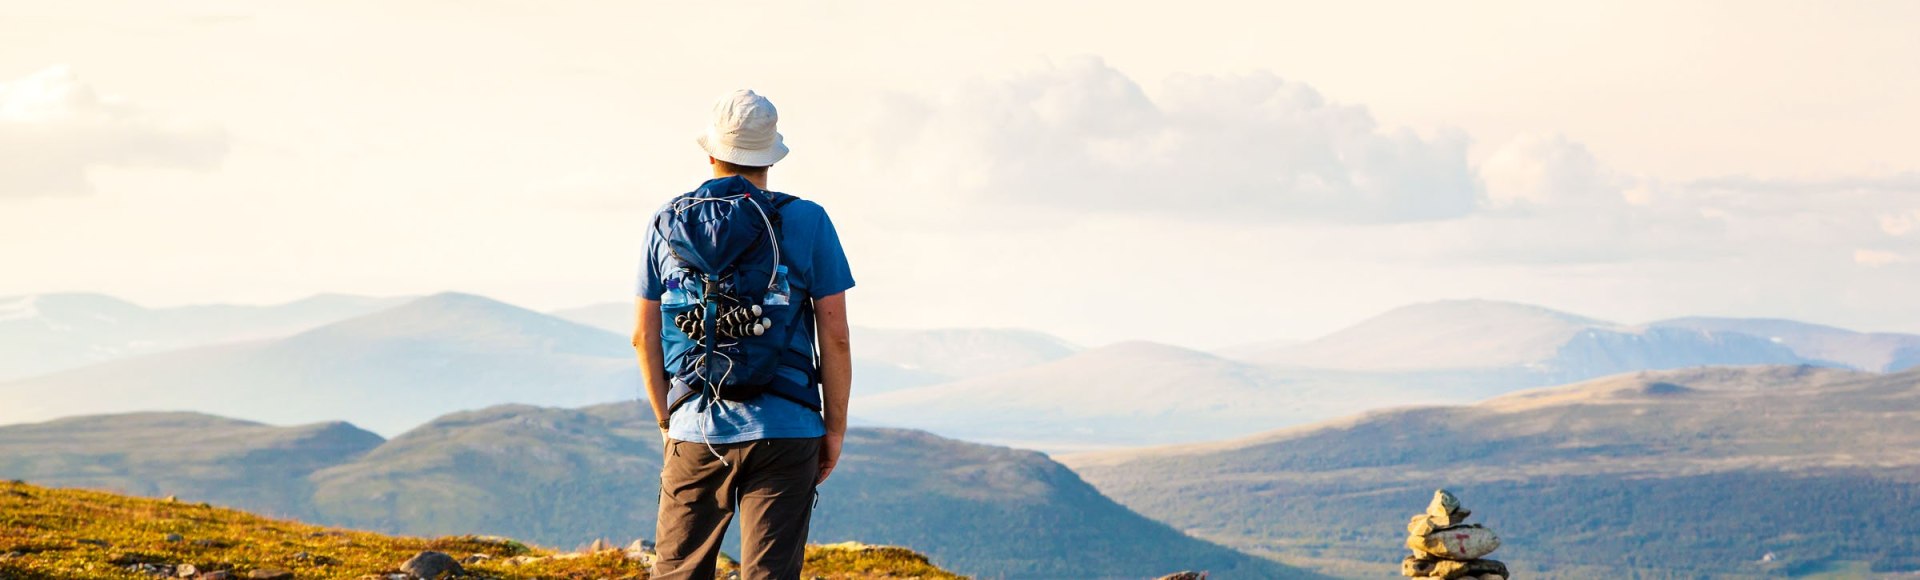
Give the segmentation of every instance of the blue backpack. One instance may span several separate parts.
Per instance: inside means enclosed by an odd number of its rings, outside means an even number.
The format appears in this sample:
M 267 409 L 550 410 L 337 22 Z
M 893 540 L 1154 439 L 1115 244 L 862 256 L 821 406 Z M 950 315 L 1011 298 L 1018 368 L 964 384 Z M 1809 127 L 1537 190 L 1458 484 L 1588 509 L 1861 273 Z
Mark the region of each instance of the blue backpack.
M 653 220 L 653 233 L 667 251 L 652 257 L 665 289 L 661 301 L 663 351 L 671 385 L 669 392 L 670 409 L 676 409 L 697 393 L 707 393 L 713 399 L 743 401 L 769 394 L 791 399 L 819 412 L 820 405 L 813 355 L 791 348 L 795 332 L 812 330 L 803 313 L 811 310 L 809 302 L 793 298 L 786 268 L 780 255 L 781 209 L 797 197 L 763 190 L 738 175 L 710 180 L 694 191 L 675 197 Z M 805 371 L 805 384 L 777 376 L 782 365 Z

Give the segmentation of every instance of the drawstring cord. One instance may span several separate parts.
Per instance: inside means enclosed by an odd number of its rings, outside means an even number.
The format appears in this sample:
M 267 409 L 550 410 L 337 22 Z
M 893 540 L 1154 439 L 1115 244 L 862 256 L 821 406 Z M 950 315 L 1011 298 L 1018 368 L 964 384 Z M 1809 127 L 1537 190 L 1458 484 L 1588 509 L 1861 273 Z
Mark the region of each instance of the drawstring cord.
M 711 383 L 706 383 L 707 400 L 703 402 L 701 411 L 697 416 L 704 424 L 698 428 L 703 443 L 711 454 L 725 466 L 732 467 L 730 463 L 717 451 L 711 442 L 709 434 L 709 428 L 714 423 L 708 414 L 716 411 L 716 407 L 724 411 L 725 400 L 718 397 L 717 387 Z M 723 353 L 714 352 L 701 354 L 700 358 L 696 359 L 696 365 L 704 364 L 706 357 L 710 354 L 718 355 L 727 361 L 728 367 L 723 373 L 720 383 L 724 385 L 734 366 L 732 359 Z

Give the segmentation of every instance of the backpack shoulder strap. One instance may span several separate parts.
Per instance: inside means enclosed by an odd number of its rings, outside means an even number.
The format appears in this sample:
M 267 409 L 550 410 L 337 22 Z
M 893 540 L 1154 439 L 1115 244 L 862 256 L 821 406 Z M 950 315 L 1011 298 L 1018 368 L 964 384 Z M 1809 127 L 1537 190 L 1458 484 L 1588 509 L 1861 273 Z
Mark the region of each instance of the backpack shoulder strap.
M 799 199 L 797 196 L 769 190 L 764 190 L 772 199 L 770 220 L 772 225 L 777 229 L 782 227 L 783 223 L 781 216 L 784 207 Z

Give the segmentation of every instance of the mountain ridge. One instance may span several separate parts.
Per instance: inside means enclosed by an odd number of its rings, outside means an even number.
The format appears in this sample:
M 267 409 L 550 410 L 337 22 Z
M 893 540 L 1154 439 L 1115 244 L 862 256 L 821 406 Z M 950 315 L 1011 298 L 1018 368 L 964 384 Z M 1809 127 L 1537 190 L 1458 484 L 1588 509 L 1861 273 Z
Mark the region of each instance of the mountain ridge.
M 1354 563 L 1391 561 L 1396 526 L 1437 487 L 1461 493 L 1516 549 L 1513 562 L 1532 575 L 1552 568 L 1572 577 L 1622 573 L 1624 564 L 1595 554 L 1639 554 L 1633 569 L 1651 574 L 1735 573 L 1753 575 L 1863 561 L 1877 570 L 1920 570 L 1911 552 L 1920 527 L 1897 516 L 1920 509 L 1920 369 L 1888 374 L 1800 365 L 1646 371 L 1509 394 L 1466 406 L 1428 406 L 1388 410 L 1210 444 L 1058 457 L 1104 492 L 1139 512 L 1240 549 Z M 1792 505 L 1795 513 L 1819 513 L 1830 519 L 1781 528 L 1767 526 L 1766 505 Z M 1777 554 L 1762 564 L 1757 546 Z
M 254 511 L 302 516 L 309 513 L 307 476 L 322 468 L 356 457 L 385 442 L 377 435 L 344 422 L 333 421 L 281 427 L 194 412 L 147 412 L 63 418 L 41 423 L 0 426 L 0 475 L 73 486 L 114 489 L 126 493 L 154 496 L 165 494 L 200 495 L 218 493 L 229 503 Z
M 1650 326 L 1674 327 L 1713 331 L 1734 332 L 1765 338 L 1788 347 L 1812 359 L 1827 360 L 1863 370 L 1887 372 L 1895 372 L 1920 366 L 1920 335 L 1888 332 L 1862 332 L 1833 326 L 1776 318 L 1684 317 L 1652 322 Z

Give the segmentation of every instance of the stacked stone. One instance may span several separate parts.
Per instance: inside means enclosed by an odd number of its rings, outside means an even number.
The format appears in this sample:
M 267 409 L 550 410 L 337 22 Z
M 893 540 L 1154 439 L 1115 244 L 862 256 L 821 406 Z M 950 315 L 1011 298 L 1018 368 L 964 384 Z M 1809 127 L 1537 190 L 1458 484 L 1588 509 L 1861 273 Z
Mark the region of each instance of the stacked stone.
M 1463 508 L 1451 493 L 1443 489 L 1437 490 L 1425 513 L 1414 516 L 1409 523 L 1407 545 L 1414 553 L 1403 560 L 1402 575 L 1414 578 L 1505 580 L 1509 577 L 1507 567 L 1501 562 L 1482 558 L 1499 547 L 1500 541 L 1493 531 L 1478 524 L 1464 524 L 1471 512 Z

